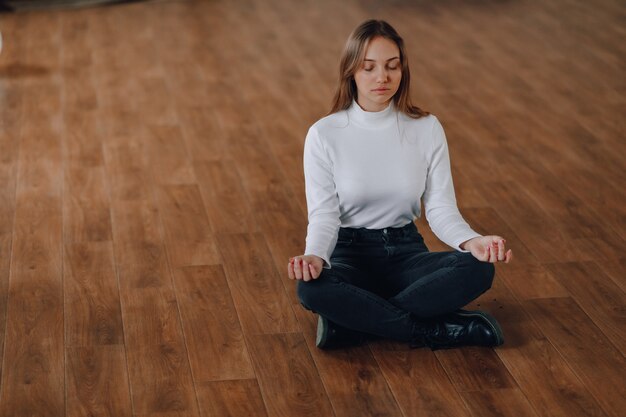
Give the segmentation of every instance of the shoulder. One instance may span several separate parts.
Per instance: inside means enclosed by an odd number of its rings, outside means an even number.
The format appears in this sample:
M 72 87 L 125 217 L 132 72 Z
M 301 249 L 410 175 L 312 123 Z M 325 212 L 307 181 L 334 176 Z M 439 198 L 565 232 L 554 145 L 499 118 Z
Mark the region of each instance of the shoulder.
M 305 151 L 314 149 L 326 149 L 328 145 L 328 138 L 334 137 L 334 130 L 341 128 L 345 128 L 347 124 L 347 118 L 345 110 L 328 115 L 318 120 L 309 127 L 305 140 Z
M 326 136 L 332 135 L 333 131 L 339 129 L 343 129 L 347 127 L 348 123 L 348 119 L 346 110 L 344 110 L 325 116 L 318 120 L 310 127 L 309 131 L 312 131 L 323 137 Z
M 424 141 L 431 143 L 431 146 L 439 146 L 446 141 L 446 135 L 442 124 L 436 115 L 432 113 L 428 115 L 417 119 L 415 119 L 403 114 L 402 116 L 409 127 L 407 130 L 413 135 L 423 138 Z
M 417 129 L 428 133 L 432 132 L 437 125 L 441 126 L 439 120 L 436 115 L 432 114 L 432 113 L 426 116 L 418 118 L 413 118 L 403 113 L 400 113 L 399 116 L 403 123 L 407 125 L 412 129 Z

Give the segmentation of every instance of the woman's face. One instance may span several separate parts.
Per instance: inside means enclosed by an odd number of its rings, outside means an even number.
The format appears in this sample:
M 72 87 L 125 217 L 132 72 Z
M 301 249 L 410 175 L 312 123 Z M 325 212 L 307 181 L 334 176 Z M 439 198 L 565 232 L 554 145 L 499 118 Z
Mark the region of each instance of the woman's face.
M 397 91 L 401 80 L 401 66 L 399 49 L 395 43 L 387 38 L 379 37 L 371 39 L 365 53 L 365 58 L 361 65 L 354 75 L 357 88 L 357 103 L 366 111 L 380 111 L 387 107 L 389 102 Z

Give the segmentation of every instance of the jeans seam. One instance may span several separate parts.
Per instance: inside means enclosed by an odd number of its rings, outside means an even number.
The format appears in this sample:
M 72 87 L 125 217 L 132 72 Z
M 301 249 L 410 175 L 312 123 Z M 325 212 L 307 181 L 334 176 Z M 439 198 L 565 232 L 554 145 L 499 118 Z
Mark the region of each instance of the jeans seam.
M 428 287 L 433 284 L 437 284 L 438 280 L 452 273 L 457 268 L 454 266 L 449 266 L 441 268 L 434 272 L 438 272 L 444 269 L 450 269 L 448 271 L 437 279 L 424 283 L 418 287 L 414 288 L 405 294 L 399 299 L 405 299 L 410 297 L 413 293 L 419 289 L 423 289 L 424 287 Z M 404 293 L 407 289 L 400 291 L 400 293 Z M 393 299 L 399 300 L 395 295 Z M 411 287 L 414 283 L 408 286 Z
M 378 298 L 372 296 L 369 291 L 363 290 L 358 287 L 351 286 L 342 281 L 337 281 L 337 284 L 349 291 L 360 296 L 363 296 L 367 298 L 371 301 L 374 302 L 380 306 L 395 314 L 401 314 L 408 312 L 395 306 L 388 302 L 383 304 Z

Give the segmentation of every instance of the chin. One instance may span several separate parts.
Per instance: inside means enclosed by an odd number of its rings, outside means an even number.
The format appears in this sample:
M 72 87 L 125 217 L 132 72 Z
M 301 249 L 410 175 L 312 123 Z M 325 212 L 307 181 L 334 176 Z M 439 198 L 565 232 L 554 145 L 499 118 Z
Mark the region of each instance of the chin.
M 382 96 L 378 95 L 376 95 L 370 99 L 378 103 L 382 103 L 381 104 L 388 101 L 389 100 L 394 96 L 392 95 L 386 95 Z

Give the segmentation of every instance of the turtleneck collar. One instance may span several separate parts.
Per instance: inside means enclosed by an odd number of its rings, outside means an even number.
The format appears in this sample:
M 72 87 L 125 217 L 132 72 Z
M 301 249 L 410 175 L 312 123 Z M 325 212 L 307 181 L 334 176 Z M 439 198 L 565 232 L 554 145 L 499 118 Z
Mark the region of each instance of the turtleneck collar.
M 387 107 L 383 110 L 375 112 L 366 111 L 362 109 L 354 98 L 351 105 L 347 110 L 350 121 L 363 127 L 376 129 L 386 127 L 396 120 L 395 106 L 393 100 L 390 101 Z

